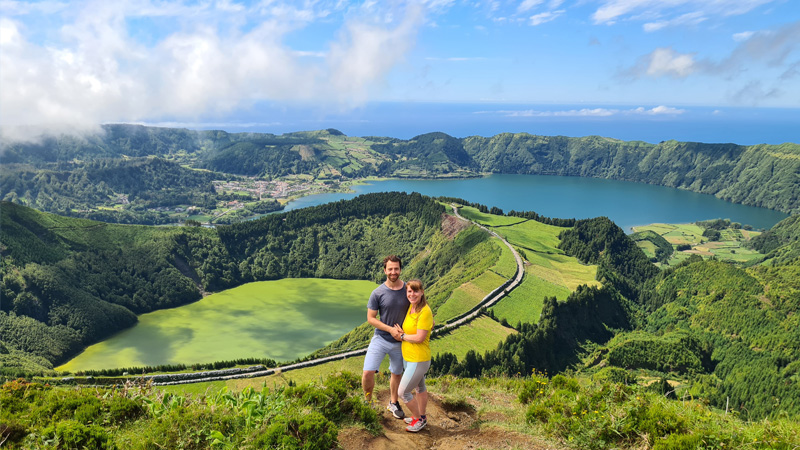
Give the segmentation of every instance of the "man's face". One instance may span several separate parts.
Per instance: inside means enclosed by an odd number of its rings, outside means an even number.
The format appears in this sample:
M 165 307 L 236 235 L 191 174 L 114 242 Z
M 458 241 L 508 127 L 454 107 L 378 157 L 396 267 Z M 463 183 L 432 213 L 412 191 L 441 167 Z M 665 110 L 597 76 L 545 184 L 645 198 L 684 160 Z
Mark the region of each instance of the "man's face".
M 397 281 L 399 277 L 401 270 L 399 262 L 391 261 L 387 261 L 384 270 L 388 280 L 393 283 Z

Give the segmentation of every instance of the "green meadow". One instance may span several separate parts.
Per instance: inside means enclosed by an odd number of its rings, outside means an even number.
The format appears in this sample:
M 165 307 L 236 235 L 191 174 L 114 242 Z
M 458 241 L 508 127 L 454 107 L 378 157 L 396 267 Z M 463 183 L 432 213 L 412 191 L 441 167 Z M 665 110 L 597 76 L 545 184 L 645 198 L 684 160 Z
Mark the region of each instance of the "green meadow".
M 369 281 L 317 279 L 284 279 L 274 281 L 254 282 L 211 295 L 197 302 L 182 307 L 158 311 L 140 316 L 137 325 L 88 348 L 82 353 L 57 369 L 67 371 L 168 364 L 207 362 L 250 357 L 262 357 L 285 361 L 304 356 L 336 339 L 365 321 L 367 298 L 376 285 Z
M 691 246 L 691 250 L 675 251 L 667 263 L 675 265 L 695 254 L 707 258 L 713 256 L 721 260 L 743 263 L 762 257 L 760 253 L 743 245 L 747 241 L 760 234 L 760 232 L 741 229 L 728 228 L 721 230 L 719 241 L 709 241 L 703 234 L 704 229 L 696 224 L 671 224 L 657 223 L 644 226 L 634 227 L 635 232 L 651 230 L 665 238 L 674 248 L 682 244 Z M 650 257 L 654 256 L 655 247 L 648 241 L 640 241 L 636 244 Z
M 496 305 L 490 308 L 499 321 L 504 319 L 513 326 L 517 326 L 518 322 L 537 323 L 541 315 L 544 298 L 554 296 L 561 301 L 566 300 L 571 290 L 564 286 L 552 283 L 536 276 L 535 266 L 527 266 L 526 271 L 526 276 L 522 284 L 513 290 Z
M 527 219 L 516 217 L 503 216 L 484 213 L 473 207 L 465 206 L 460 208 L 459 207 L 459 212 L 463 217 L 468 219 L 490 227 L 512 225 L 526 221 Z

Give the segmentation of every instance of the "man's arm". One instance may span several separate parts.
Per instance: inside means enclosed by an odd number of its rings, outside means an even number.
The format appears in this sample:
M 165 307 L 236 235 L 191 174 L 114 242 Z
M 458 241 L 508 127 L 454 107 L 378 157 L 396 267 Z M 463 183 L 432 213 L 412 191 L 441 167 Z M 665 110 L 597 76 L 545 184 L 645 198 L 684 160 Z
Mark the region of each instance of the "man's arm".
M 379 311 L 377 310 L 367 309 L 367 322 L 372 326 L 378 329 L 392 334 L 392 337 L 399 338 L 400 333 L 393 327 L 383 323 L 377 317 Z

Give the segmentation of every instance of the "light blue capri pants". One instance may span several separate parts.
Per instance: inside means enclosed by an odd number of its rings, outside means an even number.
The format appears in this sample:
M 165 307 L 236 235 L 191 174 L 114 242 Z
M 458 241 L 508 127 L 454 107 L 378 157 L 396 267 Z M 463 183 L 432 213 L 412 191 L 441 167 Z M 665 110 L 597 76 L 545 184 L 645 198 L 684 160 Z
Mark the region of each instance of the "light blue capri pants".
M 416 388 L 418 393 L 426 392 L 427 391 L 424 378 L 426 373 L 430 367 L 432 361 L 428 360 L 423 362 L 408 362 L 404 361 L 404 372 L 398 390 L 398 396 L 402 398 L 405 403 L 410 402 L 413 398 L 412 391 Z

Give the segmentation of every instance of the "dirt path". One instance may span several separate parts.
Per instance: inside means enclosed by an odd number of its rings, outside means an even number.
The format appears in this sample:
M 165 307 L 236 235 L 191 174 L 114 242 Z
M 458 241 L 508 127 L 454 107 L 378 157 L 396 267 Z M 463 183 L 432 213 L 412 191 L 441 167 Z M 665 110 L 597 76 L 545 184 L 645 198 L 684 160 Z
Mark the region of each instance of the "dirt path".
M 477 412 L 470 408 L 460 409 L 447 409 L 435 394 L 431 392 L 427 409 L 428 427 L 417 433 L 405 432 L 405 421 L 394 418 L 387 410 L 382 410 L 383 435 L 374 436 L 364 429 L 350 428 L 343 429 L 339 435 L 340 447 L 345 450 L 420 450 L 424 449 L 447 450 L 485 449 L 522 450 L 556 450 L 556 448 L 546 446 L 530 436 L 494 427 L 481 426 Z M 388 404 L 388 389 L 378 393 L 378 405 Z

